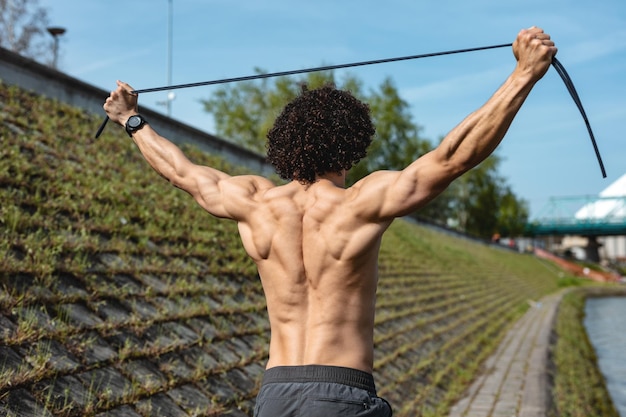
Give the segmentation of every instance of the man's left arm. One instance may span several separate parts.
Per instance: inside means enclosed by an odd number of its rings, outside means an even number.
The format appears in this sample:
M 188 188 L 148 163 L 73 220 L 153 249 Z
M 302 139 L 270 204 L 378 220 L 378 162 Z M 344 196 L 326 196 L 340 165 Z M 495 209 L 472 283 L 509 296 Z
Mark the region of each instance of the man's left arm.
M 518 62 L 514 71 L 485 104 L 465 118 L 462 122 L 449 132 L 437 148 L 418 159 L 400 172 L 378 172 L 366 177 L 354 186 L 355 200 L 369 218 L 385 220 L 408 214 L 422 207 L 445 189 L 453 180 L 481 162 L 494 151 L 503 138 L 511 123 L 536 82 L 541 79 L 549 67 L 556 49 L 548 34 L 539 28 L 535 27 L 521 31 L 513 45 L 513 52 Z

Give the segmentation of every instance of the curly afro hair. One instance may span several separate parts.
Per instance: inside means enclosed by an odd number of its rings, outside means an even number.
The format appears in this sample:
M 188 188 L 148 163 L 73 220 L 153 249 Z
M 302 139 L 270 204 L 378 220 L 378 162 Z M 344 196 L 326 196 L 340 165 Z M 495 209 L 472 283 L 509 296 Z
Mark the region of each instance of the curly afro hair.
M 301 94 L 284 108 L 267 135 L 267 158 L 281 178 L 308 184 L 315 182 L 316 176 L 350 169 L 355 164 L 364 157 L 375 133 L 375 129 L 370 117 L 369 107 L 347 91 L 337 90 L 333 85 L 327 85 L 318 89 L 309 90 L 303 85 Z

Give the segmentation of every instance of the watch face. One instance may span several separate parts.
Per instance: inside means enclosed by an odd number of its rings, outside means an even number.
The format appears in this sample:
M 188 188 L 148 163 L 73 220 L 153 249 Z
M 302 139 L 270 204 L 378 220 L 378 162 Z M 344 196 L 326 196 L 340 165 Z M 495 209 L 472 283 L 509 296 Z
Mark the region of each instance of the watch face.
M 134 128 L 138 127 L 141 123 L 141 118 L 137 116 L 131 116 L 128 120 L 128 125 L 130 128 Z

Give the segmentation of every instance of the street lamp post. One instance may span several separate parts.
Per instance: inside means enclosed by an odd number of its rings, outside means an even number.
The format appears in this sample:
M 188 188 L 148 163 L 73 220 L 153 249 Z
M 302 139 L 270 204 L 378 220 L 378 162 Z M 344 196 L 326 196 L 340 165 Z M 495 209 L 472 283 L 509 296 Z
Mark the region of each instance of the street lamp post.
M 172 50 L 173 48 L 172 43 L 173 21 L 173 0 L 168 0 L 168 12 L 167 35 L 167 86 L 172 86 Z M 169 92 L 165 101 L 157 101 L 156 104 L 166 106 L 167 112 L 168 117 L 171 117 L 172 109 L 172 102 L 176 97 L 175 93 L 173 91 Z
M 167 57 L 168 61 L 167 74 L 167 84 L 169 87 L 172 83 L 172 43 L 173 21 L 173 0 L 168 0 L 169 5 L 168 10 L 168 52 Z M 167 111 L 168 117 L 171 117 L 171 112 L 172 102 L 175 97 L 174 93 L 169 93 L 167 99 Z
M 58 58 L 59 40 L 59 36 L 63 35 L 66 31 L 66 29 L 61 27 L 48 27 L 47 30 L 53 37 L 54 39 L 53 62 L 52 68 L 57 69 Z

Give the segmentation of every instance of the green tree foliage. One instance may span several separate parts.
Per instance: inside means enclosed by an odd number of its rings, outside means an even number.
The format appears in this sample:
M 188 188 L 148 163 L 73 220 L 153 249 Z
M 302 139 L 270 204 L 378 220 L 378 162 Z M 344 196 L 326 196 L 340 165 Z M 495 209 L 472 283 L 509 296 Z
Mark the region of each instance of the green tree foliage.
M 46 9 L 39 7 L 38 0 L 0 0 L 0 46 L 7 49 L 24 56 L 35 59 L 49 60 L 52 59 L 52 47 L 53 41 L 46 32 L 48 21 L 47 13 Z
M 279 77 L 271 81 L 267 78 L 256 81 L 250 81 L 219 87 L 210 99 L 202 100 L 205 110 L 214 116 L 216 133 L 247 148 L 261 153 L 265 153 L 266 134 L 285 105 L 299 94 L 302 85 L 306 84 L 310 90 L 331 83 L 341 89 L 348 90 L 357 97 L 370 105 L 373 121 L 377 130 L 376 136 L 368 152 L 368 157 L 353 170 L 348 181 L 353 182 L 375 170 L 382 169 L 401 169 L 432 148 L 429 141 L 418 136 L 419 128 L 412 120 L 408 104 L 401 97 L 390 79 L 386 79 L 377 90 L 371 90 L 368 95 L 363 92 L 362 82 L 351 74 L 338 81 L 332 71 L 309 73 L 300 78 Z M 258 68 L 254 70 L 259 74 L 265 73 Z
M 222 86 L 208 99 L 202 100 L 205 110 L 214 116 L 217 134 L 259 153 L 265 153 L 266 134 L 285 105 L 298 95 L 303 84 L 312 89 L 331 83 L 342 89 L 351 91 L 356 97 L 369 104 L 373 121 L 376 127 L 376 135 L 368 151 L 368 156 L 350 171 L 347 181 L 350 185 L 375 170 L 400 170 L 433 148 L 430 141 L 419 136 L 421 127 L 413 121 L 409 105 L 401 96 L 390 78 L 385 79 L 378 87 L 365 93 L 361 81 L 350 74 L 338 81 L 332 71 L 309 73 L 299 78 L 283 77 L 263 79 Z M 516 197 L 497 170 L 501 160 L 497 155 L 492 155 L 480 165 L 452 183 L 449 188 L 420 211 L 417 216 L 436 223 L 450 225 L 464 232 L 486 238 L 497 232 L 505 236 L 521 235 L 528 216 L 527 204 Z M 265 73 L 257 67 L 256 72 L 260 74 Z
M 525 201 L 516 197 L 506 182 L 505 178 L 498 173 L 498 168 L 503 160 L 496 154 L 492 154 L 485 161 L 456 180 L 444 194 L 452 205 L 446 214 L 454 219 L 454 226 L 459 229 L 469 234 L 488 239 L 495 233 L 506 236 L 516 237 L 522 234 L 528 218 L 528 207 Z M 450 211 L 455 212 L 457 216 L 451 216 Z
M 328 83 L 333 83 L 344 89 L 360 88 L 360 83 L 355 79 L 349 77 L 340 85 L 336 83 L 333 72 L 310 73 L 304 78 L 297 80 L 287 77 L 274 78 L 272 82 L 267 78 L 255 81 L 248 81 L 225 85 L 217 89 L 211 98 L 201 101 L 206 111 L 214 116 L 216 130 L 217 134 L 256 152 L 265 153 L 266 134 L 271 127 L 275 119 L 287 103 L 295 98 L 299 93 L 302 84 L 307 84 L 310 89 L 316 88 Z M 262 74 L 266 72 L 255 67 L 256 74 Z
M 511 189 L 507 185 L 501 198 L 499 209 L 498 228 L 498 232 L 504 236 L 521 236 L 524 232 L 525 227 L 529 216 L 528 202 L 516 196 Z
M 362 160 L 350 173 L 348 182 L 351 183 L 374 171 L 384 169 L 401 170 L 419 157 L 432 149 L 431 142 L 419 136 L 420 127 L 413 122 L 408 103 L 400 97 L 397 89 L 390 78 L 386 78 L 377 90 L 372 90 L 369 96 L 365 100 L 370 106 L 373 122 L 376 127 L 376 137 L 368 151 L 368 157 Z

